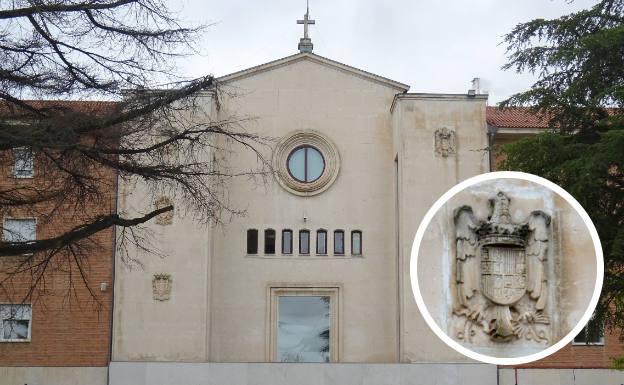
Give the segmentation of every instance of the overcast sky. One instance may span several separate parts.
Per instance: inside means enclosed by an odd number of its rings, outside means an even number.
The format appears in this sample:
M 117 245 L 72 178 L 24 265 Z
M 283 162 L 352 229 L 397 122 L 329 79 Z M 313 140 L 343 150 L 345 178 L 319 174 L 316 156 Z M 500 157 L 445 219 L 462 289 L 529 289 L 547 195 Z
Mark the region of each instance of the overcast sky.
M 472 77 L 483 78 L 483 89 L 489 90 L 492 105 L 514 93 L 529 88 L 534 77 L 500 69 L 506 60 L 504 46 L 500 44 L 503 38 L 516 24 L 536 18 L 552 18 L 591 6 L 596 1 L 578 0 L 571 2 L 563 0 L 403 0 L 386 1 L 377 0 L 310 0 L 310 14 L 317 24 L 309 28 L 316 54 L 411 85 L 411 92 L 462 93 L 468 91 Z M 202 54 L 185 59 L 183 66 L 184 75 L 199 76 L 209 73 L 220 76 L 296 53 L 299 39 L 303 34 L 303 27 L 295 23 L 305 12 L 305 0 L 190 0 L 172 1 L 172 8 L 181 12 L 181 18 L 193 23 L 214 24 L 208 28 L 200 44 Z

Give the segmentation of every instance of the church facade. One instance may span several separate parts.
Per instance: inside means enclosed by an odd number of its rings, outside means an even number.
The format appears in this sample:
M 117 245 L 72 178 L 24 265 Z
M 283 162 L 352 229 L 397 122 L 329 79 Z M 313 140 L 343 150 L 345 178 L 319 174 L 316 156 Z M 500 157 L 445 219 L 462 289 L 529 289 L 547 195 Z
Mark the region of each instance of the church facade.
M 222 225 L 202 229 L 182 215 L 175 215 L 167 225 L 152 225 L 168 255 L 165 259 L 142 257 L 144 268 L 131 270 L 119 262 L 116 273 L 113 360 L 168 360 L 225 362 L 281 362 L 278 340 L 279 304 L 283 296 L 329 296 L 329 362 L 376 362 L 425 361 L 437 358 L 451 361 L 463 359 L 446 348 L 422 323 L 412 297 L 408 266 L 413 237 L 424 211 L 448 188 L 468 177 L 488 171 L 485 96 L 409 94 L 405 85 L 360 71 L 310 53 L 299 54 L 221 79 L 222 86 L 240 90 L 241 97 L 222 99 L 216 120 L 223 120 L 234 114 L 256 117 L 248 130 L 281 139 L 264 157 L 273 160 L 277 176 L 263 184 L 239 178 L 227 186 L 229 202 L 236 207 L 245 207 L 247 214 Z M 150 197 L 138 194 L 134 183 L 127 191 L 120 185 L 120 211 L 142 211 L 154 204 Z M 171 298 L 165 301 L 153 300 L 151 282 L 155 274 L 171 275 Z M 235 171 L 255 162 L 255 154 L 241 152 L 230 163 Z M 440 137 L 442 132 L 454 138 L 445 151 Z M 166 331 L 177 322 L 183 322 L 174 334 Z M 215 103 L 208 95 L 204 102 Z M 297 169 L 300 156 L 303 169 Z

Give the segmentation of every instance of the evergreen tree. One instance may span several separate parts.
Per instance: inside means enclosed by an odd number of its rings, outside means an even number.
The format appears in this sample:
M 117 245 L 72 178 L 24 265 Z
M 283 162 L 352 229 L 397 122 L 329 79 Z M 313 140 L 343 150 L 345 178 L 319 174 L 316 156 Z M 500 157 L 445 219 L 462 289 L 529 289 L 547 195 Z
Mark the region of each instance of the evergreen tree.
M 527 71 L 538 75 L 538 79 L 530 90 L 514 95 L 500 104 L 502 109 L 524 106 L 548 120 L 551 131 L 506 145 L 500 149 L 506 158 L 501 165 L 501 169 L 522 171 L 542 176 L 560 185 L 574 196 L 590 215 L 600 235 L 605 259 L 605 278 L 601 298 L 588 334 L 597 335 L 602 327 L 622 329 L 624 324 L 624 113 L 621 109 L 624 103 L 624 0 L 603 0 L 591 8 L 550 20 L 538 19 L 516 26 L 505 38 L 509 60 L 504 68 L 523 72 Z

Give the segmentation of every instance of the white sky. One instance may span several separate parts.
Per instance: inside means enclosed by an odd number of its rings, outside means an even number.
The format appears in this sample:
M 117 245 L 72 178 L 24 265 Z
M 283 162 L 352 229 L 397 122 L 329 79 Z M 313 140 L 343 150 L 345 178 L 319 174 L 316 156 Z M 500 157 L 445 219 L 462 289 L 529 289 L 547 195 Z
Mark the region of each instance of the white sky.
M 391 1 L 369 0 L 310 0 L 310 15 L 317 23 L 309 29 L 316 54 L 411 85 L 410 92 L 465 93 L 470 87 L 472 78 L 481 76 L 484 90 L 489 90 L 491 106 L 514 93 L 529 88 L 534 78 L 528 74 L 517 75 L 513 70 L 504 71 L 500 68 L 506 61 L 503 36 L 517 24 L 537 18 L 552 18 L 592 6 L 596 1 L 578 0 L 571 3 L 565 0 L 395 0 Z M 305 0 L 191 0 L 171 1 L 172 9 L 179 11 L 182 19 L 192 23 L 215 24 L 208 28 L 199 44 L 202 53 L 182 60 L 183 75 L 195 77 L 208 74 L 223 75 L 297 53 L 297 45 L 303 34 L 303 26 L 295 24 L 297 19 L 302 19 L 305 12 Z

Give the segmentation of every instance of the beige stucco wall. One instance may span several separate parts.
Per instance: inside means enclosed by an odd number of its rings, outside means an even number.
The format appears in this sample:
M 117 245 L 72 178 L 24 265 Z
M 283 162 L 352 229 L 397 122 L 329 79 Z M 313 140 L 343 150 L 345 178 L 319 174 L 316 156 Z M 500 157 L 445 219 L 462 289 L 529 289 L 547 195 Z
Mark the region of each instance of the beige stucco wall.
M 226 82 L 220 103 L 219 119 L 235 117 L 246 119 L 244 129 L 277 139 L 296 130 L 316 130 L 336 144 L 341 160 L 339 175 L 331 187 L 321 194 L 313 197 L 300 197 L 287 192 L 271 177 L 265 182 L 243 178 L 234 179 L 227 187 L 227 199 L 231 207 L 247 210 L 245 215 L 231 219 L 209 230 L 194 225 L 192 220 L 177 215 L 173 226 L 155 227 L 158 241 L 170 248 L 166 258 L 142 257 L 143 269 L 130 270 L 120 262 L 117 268 L 113 360 L 264 362 L 270 360 L 268 348 L 271 337 L 268 326 L 270 300 L 267 289 L 272 285 L 339 286 L 340 309 L 337 334 L 340 362 L 391 362 L 397 359 L 397 316 L 396 261 L 394 249 L 392 141 L 389 110 L 397 88 L 319 62 L 300 60 L 285 66 Z M 347 257 L 279 256 L 281 229 L 311 229 L 325 228 L 329 233 L 328 250 L 332 247 L 331 231 L 345 229 Z M 245 237 L 248 228 L 277 230 L 278 255 L 268 258 L 246 256 Z M 173 273 L 173 300 L 158 303 L 151 298 L 151 276 L 158 272 Z M 230 171 L 246 171 L 257 165 L 256 155 L 234 147 L 235 154 L 220 153 L 216 155 L 228 157 Z M 149 203 L 149 198 L 141 197 L 141 186 L 128 186 L 122 182 L 121 209 L 135 209 Z M 350 257 L 348 237 L 351 230 L 362 230 L 364 250 L 362 257 Z M 271 148 L 264 148 L 264 156 L 271 159 Z
M 400 260 L 401 326 L 401 362 L 466 361 L 465 357 L 455 352 L 436 337 L 426 324 L 420 314 L 413 296 L 410 282 L 409 267 L 412 244 L 419 224 L 429 207 L 447 190 L 463 180 L 478 174 L 488 171 L 488 155 L 484 150 L 487 146 L 487 141 L 485 116 L 486 98 L 482 96 L 470 97 L 465 95 L 407 94 L 398 98 L 393 110 L 394 140 L 394 151 L 398 160 L 398 207 L 397 212 L 399 227 Z M 434 145 L 435 131 L 443 126 L 455 131 L 456 153 L 447 157 L 436 156 Z
M 206 361 L 208 356 L 207 343 L 209 327 L 209 291 L 211 232 L 209 225 L 198 222 L 176 192 L 148 186 L 140 181 L 119 179 L 118 210 L 122 216 L 133 217 L 146 214 L 154 209 L 155 200 L 163 196 L 173 199 L 174 217 L 171 225 L 158 225 L 154 219 L 133 231 L 153 253 L 137 250 L 133 243 L 134 236 L 128 230 L 123 234 L 124 229 L 118 228 L 115 270 L 112 359 L 123 361 Z M 152 281 L 154 274 L 169 273 L 172 279 L 171 298 L 167 301 L 153 300 Z M 208 115 L 212 110 L 212 99 L 208 94 L 200 98 L 205 104 L 204 110 Z M 207 148 L 200 156 L 204 161 L 211 158 Z
M 271 179 L 264 185 L 251 183 L 243 179 L 234 180 L 228 187 L 230 200 L 235 206 L 247 208 L 247 215 L 215 229 L 215 249 L 212 279 L 212 298 L 211 361 L 242 361 L 260 362 L 270 360 L 268 349 L 271 337 L 268 322 L 268 285 L 340 286 L 340 300 L 338 341 L 340 362 L 393 362 L 397 356 L 397 334 L 396 267 L 393 238 L 392 140 L 389 109 L 397 89 L 315 62 L 304 60 L 227 84 L 240 96 L 224 100 L 222 114 L 239 114 L 258 118 L 247 126 L 250 130 L 274 137 L 283 137 L 297 130 L 314 130 L 324 135 L 335 144 L 340 156 L 341 165 L 337 179 L 327 190 L 316 196 L 302 197 L 291 194 Z M 321 228 L 328 229 L 330 256 L 322 257 L 309 256 L 297 256 L 297 241 L 294 241 L 294 256 L 281 257 L 279 247 L 282 229 L 293 229 L 295 240 L 299 229 L 310 229 L 314 243 L 314 231 Z M 250 228 L 263 229 L 271 228 L 277 230 L 277 255 L 269 258 L 245 256 L 246 230 Z M 349 236 L 345 236 L 347 257 L 332 257 L 332 232 L 336 229 L 363 231 L 363 250 L 362 257 L 349 257 Z M 242 169 L 255 162 L 255 155 L 240 152 L 231 166 Z
M 593 243 L 588 229 L 580 216 L 566 200 L 553 191 L 536 183 L 518 179 L 497 179 L 478 183 L 463 190 L 451 198 L 434 216 L 426 230 L 418 254 L 418 275 L 420 291 L 428 311 L 444 332 L 471 350 L 496 357 L 516 357 L 536 353 L 556 343 L 574 328 L 588 307 L 596 282 L 596 258 Z M 472 343 L 460 340 L 457 333 L 464 330 L 461 326 L 466 318 L 453 316 L 453 307 L 457 306 L 455 227 L 453 220 L 454 210 L 464 205 L 471 207 L 477 220 L 484 220 L 490 215 L 488 200 L 494 197 L 501 190 L 511 199 L 509 208 L 513 223 L 524 223 L 532 211 L 541 210 L 552 218 L 549 229 L 548 251 L 544 269 L 547 282 L 546 295 L 546 307 L 543 313 L 551 319 L 548 325 L 537 325 L 538 330 L 544 330 L 549 341 L 537 341 L 523 338 L 505 342 L 493 342 L 478 327 Z
M 247 210 L 243 216 L 228 217 L 225 222 L 208 229 L 177 213 L 173 226 L 153 227 L 161 244 L 169 249 L 166 258 L 142 257 L 143 269 L 130 270 L 118 260 L 113 347 L 113 361 L 264 362 L 271 361 L 270 286 L 337 287 L 339 303 L 337 325 L 338 361 L 343 362 L 437 362 L 465 360 L 438 340 L 421 319 L 409 286 L 409 254 L 418 223 L 433 201 L 455 183 L 487 170 L 487 154 L 481 150 L 487 146 L 485 116 L 486 97 L 458 95 L 424 95 L 403 94 L 395 101 L 395 96 L 403 91 L 396 85 L 360 72 L 307 57 L 225 80 L 216 119 L 243 118 L 242 128 L 275 139 L 270 146 L 275 146 L 278 139 L 300 130 L 315 130 L 336 145 L 340 158 L 340 171 L 334 183 L 320 195 L 302 197 L 288 192 L 270 176 L 266 181 L 234 178 L 225 186 L 230 207 Z M 309 256 L 297 256 L 297 231 L 309 228 L 313 245 L 316 229 L 327 229 L 329 256 Z M 256 155 L 224 141 L 216 144 L 235 150 L 215 154 L 226 159 L 230 172 L 246 171 L 259 165 Z M 434 131 L 442 126 L 456 131 L 456 154 L 444 159 L 434 154 Z M 138 210 L 151 202 L 140 187 L 121 183 L 121 210 Z M 173 274 L 172 300 L 163 302 L 151 299 L 151 275 L 162 272 Z M 262 230 L 270 228 L 277 231 L 277 253 L 273 256 L 263 256 Z M 246 230 L 252 228 L 260 230 L 259 256 L 246 256 Z M 280 256 L 281 229 L 294 230 L 293 256 Z M 345 230 L 345 257 L 332 256 L 332 231 Z M 363 234 L 363 256 L 350 256 L 350 231 L 359 229 Z M 272 148 L 262 148 L 262 155 L 271 160 Z M 214 109 L 207 98 L 207 109 Z

